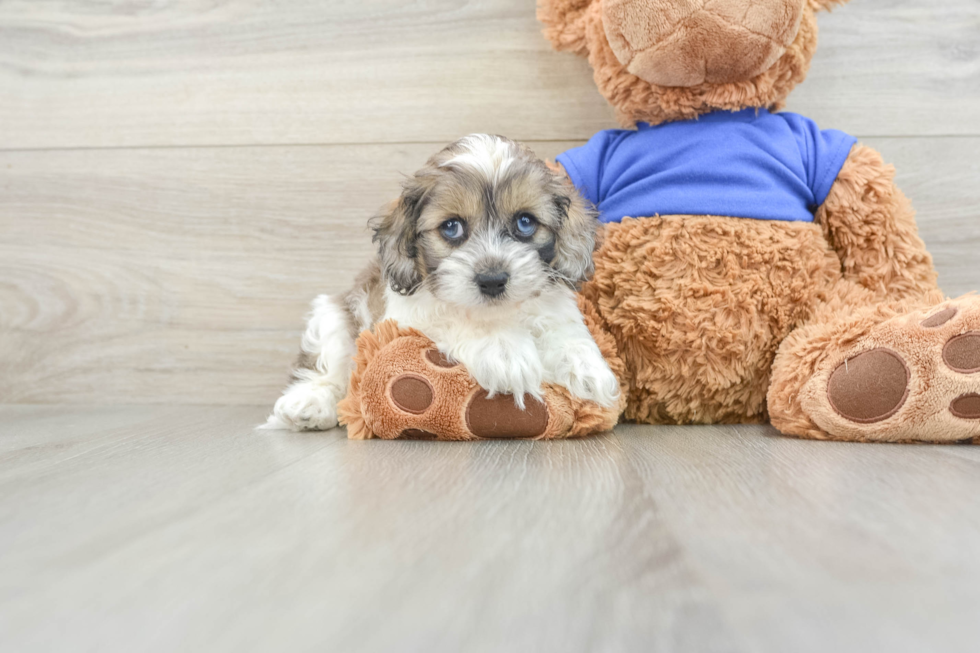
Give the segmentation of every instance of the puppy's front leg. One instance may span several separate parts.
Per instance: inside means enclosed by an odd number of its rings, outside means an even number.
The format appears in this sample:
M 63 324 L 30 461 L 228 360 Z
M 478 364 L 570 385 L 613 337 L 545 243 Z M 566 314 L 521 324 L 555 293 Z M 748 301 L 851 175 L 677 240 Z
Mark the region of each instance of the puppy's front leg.
M 491 394 L 512 394 L 518 407 L 525 408 L 525 394 L 543 401 L 542 381 L 543 377 L 543 367 L 534 341 L 526 334 L 510 332 L 506 332 L 493 335 L 463 340 L 448 347 L 439 347 L 466 367 L 476 382 Z
M 619 399 L 620 391 L 618 382 L 584 323 L 580 318 L 563 323 L 555 324 L 537 339 L 545 374 L 544 380 L 565 387 L 575 396 L 608 407 L 614 406 Z
M 295 380 L 278 400 L 264 428 L 272 429 L 281 428 L 296 430 L 326 430 L 337 426 L 337 403 L 345 396 L 355 353 L 355 340 L 352 317 L 339 299 L 324 295 L 316 297 L 302 340 L 300 357 L 293 375 Z

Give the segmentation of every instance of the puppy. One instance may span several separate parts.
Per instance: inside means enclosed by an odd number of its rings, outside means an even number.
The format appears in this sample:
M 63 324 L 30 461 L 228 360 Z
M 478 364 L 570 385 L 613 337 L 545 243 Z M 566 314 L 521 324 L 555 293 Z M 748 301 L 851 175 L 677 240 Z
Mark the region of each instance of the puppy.
M 491 394 L 509 393 L 523 409 L 526 395 L 542 399 L 542 383 L 557 383 L 579 397 L 610 407 L 618 400 L 619 385 L 583 322 L 573 290 L 592 273 L 598 223 L 595 213 L 564 176 L 554 173 L 525 146 L 498 136 L 477 134 L 465 137 L 433 156 L 403 187 L 401 197 L 371 222 L 379 254 L 346 296 L 318 296 L 304 334 L 294 381 L 276 403 L 266 427 L 319 430 L 337 426 L 337 403 L 345 396 L 354 358 L 356 334 L 387 318 L 417 329 L 434 341 L 440 351 L 467 368 L 474 380 Z

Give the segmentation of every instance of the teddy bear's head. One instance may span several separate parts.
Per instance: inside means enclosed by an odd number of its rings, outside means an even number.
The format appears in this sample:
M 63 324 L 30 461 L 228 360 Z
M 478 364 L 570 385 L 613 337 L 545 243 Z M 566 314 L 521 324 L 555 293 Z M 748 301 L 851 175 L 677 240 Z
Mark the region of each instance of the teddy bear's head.
M 804 78 L 817 45 L 817 30 L 815 12 L 849 0 L 539 0 L 538 17 L 545 25 L 545 34 L 557 49 L 572 51 L 589 57 L 599 89 L 616 110 L 619 120 L 627 127 L 639 122 L 657 123 L 689 118 L 718 109 L 735 110 L 751 107 L 780 108 L 793 87 Z

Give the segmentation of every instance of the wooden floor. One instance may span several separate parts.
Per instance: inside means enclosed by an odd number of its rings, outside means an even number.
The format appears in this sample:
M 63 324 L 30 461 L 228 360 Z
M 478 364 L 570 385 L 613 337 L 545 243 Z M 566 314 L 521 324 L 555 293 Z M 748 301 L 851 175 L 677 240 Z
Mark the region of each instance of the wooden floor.
M 0 651 L 773 651 L 978 651 L 980 642 L 980 448 L 858 445 L 789 441 L 766 427 L 660 428 L 623 426 L 607 437 L 560 443 L 347 442 L 342 433 L 292 434 L 254 431 L 282 387 L 311 297 L 345 288 L 371 251 L 365 221 L 432 152 L 467 132 L 493 132 L 525 141 L 548 158 L 615 124 L 582 59 L 552 52 L 535 23 L 533 0 L 188 0 L 0 0 L 0 405 L 0 558 Z M 980 289 L 980 4 L 975 0 L 857 0 L 820 17 L 821 42 L 808 79 L 792 96 L 788 107 L 881 150 L 919 212 L 919 226 L 950 296 Z
M 781 438 L 768 427 L 619 427 L 612 435 L 576 441 L 460 443 L 348 441 L 342 432 L 303 434 L 252 431 L 266 411 L 261 407 L 132 407 L 66 408 L 11 406 L 0 410 L 0 651 L 720 651 L 824 653 L 828 651 L 976 652 L 980 597 L 980 448 L 822 443 Z

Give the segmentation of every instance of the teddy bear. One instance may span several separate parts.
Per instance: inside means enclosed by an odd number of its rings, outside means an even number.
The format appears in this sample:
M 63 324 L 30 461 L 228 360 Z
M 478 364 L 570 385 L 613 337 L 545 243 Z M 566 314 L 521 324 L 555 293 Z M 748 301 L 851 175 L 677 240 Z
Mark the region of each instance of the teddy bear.
M 930 254 L 919 237 L 911 204 L 894 183 L 894 169 L 876 152 L 845 133 L 820 127 L 804 116 L 781 111 L 791 90 L 804 79 L 817 46 L 817 13 L 848 0 L 538 0 L 538 16 L 553 47 L 587 57 L 598 89 L 614 109 L 623 129 L 600 131 L 584 145 L 559 155 L 556 162 L 582 194 L 596 206 L 604 225 L 602 241 L 594 255 L 595 274 L 580 290 L 580 308 L 624 392 L 619 419 L 646 424 L 770 423 L 783 434 L 802 438 L 902 442 L 980 442 L 980 298 L 971 295 L 949 300 L 940 290 Z M 563 429 L 546 430 L 542 416 L 516 415 L 516 420 L 536 418 L 538 428 L 512 427 L 527 437 L 560 437 L 596 432 L 614 422 L 592 407 L 578 407 L 588 427 L 575 426 L 576 411 L 558 389 L 551 389 L 540 412 L 564 415 Z M 483 438 L 464 413 L 455 409 L 445 440 Z M 405 354 L 382 353 L 372 364 L 392 370 L 404 364 Z M 480 394 L 463 370 L 457 369 L 465 396 Z M 433 434 L 432 421 L 414 420 L 409 432 Z M 348 419 L 357 422 L 359 401 L 350 401 Z M 430 347 L 420 334 L 412 334 L 420 352 Z

